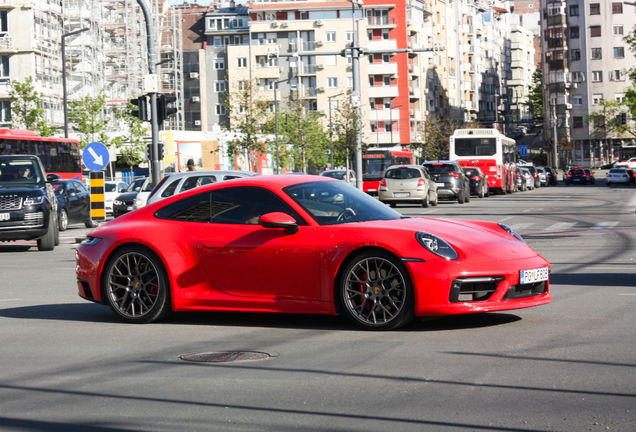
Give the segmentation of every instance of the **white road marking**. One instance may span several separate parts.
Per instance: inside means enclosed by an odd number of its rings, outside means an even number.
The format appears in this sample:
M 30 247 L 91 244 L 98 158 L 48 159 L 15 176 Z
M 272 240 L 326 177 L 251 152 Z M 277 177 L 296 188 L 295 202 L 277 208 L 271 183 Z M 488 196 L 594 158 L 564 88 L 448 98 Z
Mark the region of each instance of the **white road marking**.
M 526 229 L 536 224 L 534 223 L 521 223 L 519 224 L 515 224 L 511 225 L 511 228 L 515 229 L 517 231 L 525 230 Z
M 610 229 L 617 225 L 620 222 L 614 221 L 612 222 L 604 222 L 598 223 L 590 229 Z
M 624 296 L 636 296 L 636 293 L 621 293 L 617 295 Z
M 0 299 L 0 302 L 19 301 L 22 301 L 22 299 L 18 298 L 14 298 L 16 299 Z
M 545 231 L 552 231 L 550 232 L 557 231 L 563 231 L 572 227 L 578 223 L 576 222 L 561 222 L 553 225 L 547 228 Z

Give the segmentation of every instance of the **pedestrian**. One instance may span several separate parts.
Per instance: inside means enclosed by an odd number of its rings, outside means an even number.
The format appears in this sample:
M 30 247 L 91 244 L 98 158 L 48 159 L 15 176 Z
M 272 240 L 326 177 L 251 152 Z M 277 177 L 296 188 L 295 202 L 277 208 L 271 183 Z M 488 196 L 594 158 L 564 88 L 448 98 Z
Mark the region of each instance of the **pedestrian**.
M 189 159 L 187 162 L 187 170 L 190 171 L 195 171 L 194 163 L 193 159 Z

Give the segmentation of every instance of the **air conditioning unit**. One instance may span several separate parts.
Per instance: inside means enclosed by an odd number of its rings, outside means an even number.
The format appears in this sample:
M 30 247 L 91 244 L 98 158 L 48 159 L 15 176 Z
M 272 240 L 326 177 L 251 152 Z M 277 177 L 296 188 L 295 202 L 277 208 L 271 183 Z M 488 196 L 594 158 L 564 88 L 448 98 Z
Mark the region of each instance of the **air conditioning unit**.
M 200 102 L 200 97 L 198 96 L 194 96 L 191 98 L 192 102 Z
M 194 79 L 198 79 L 199 77 L 199 73 L 197 72 L 191 72 L 190 74 L 190 78 Z
M 325 65 L 323 64 L 317 64 L 316 67 L 316 69 L 321 70 L 325 68 Z
M 321 41 L 316 41 L 315 44 L 317 47 L 320 47 L 324 45 L 324 41 L 320 40 Z
M 566 109 L 570 110 L 571 108 L 572 110 L 572 104 L 568 103 L 565 104 Z
M 194 125 L 199 126 L 201 126 L 202 122 L 201 124 L 201 120 L 195 120 L 194 123 Z
M 278 21 L 274 21 L 272 22 L 271 23 L 271 27 L 277 27 L 279 26 L 279 22 Z
M 316 20 L 315 23 L 318 26 L 322 26 L 324 25 L 324 21 L 319 19 L 320 20 Z
M 284 68 L 282 67 L 279 68 L 280 73 L 283 73 L 284 72 Z
M 169 82 L 170 79 L 170 75 L 168 74 L 162 74 L 161 77 L 162 82 Z
M 326 111 L 324 110 L 320 110 L 319 113 L 321 115 L 325 115 L 326 113 Z
M 282 21 L 284 22 L 281 22 L 281 27 L 284 28 L 288 27 L 289 25 L 290 24 L 286 21 Z
M 576 89 L 578 88 L 578 84 L 576 83 L 572 83 L 571 86 L 572 89 Z
M 325 92 L 325 87 L 319 87 L 316 89 L 320 92 Z

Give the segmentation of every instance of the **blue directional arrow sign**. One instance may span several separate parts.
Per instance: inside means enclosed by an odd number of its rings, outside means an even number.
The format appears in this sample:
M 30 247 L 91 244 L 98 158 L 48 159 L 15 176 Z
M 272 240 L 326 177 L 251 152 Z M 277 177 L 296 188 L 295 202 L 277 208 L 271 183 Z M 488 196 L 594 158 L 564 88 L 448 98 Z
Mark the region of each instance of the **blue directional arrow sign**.
M 97 142 L 92 142 L 86 146 L 83 152 L 82 156 L 84 165 L 91 171 L 99 171 L 103 170 L 107 165 L 109 161 L 109 152 L 106 146 L 101 143 Z
M 526 145 L 517 145 L 520 155 L 524 157 L 527 156 L 528 148 Z

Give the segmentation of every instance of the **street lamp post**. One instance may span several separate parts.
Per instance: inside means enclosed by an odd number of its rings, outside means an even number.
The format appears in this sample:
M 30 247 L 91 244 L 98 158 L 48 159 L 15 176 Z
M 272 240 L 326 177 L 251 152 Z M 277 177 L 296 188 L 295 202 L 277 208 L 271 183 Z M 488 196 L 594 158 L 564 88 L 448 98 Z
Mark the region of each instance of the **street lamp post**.
M 390 117 L 391 133 L 390 137 L 391 141 L 391 146 L 393 146 L 393 127 L 392 116 L 392 112 L 393 108 L 395 108 L 397 109 L 402 107 L 404 105 L 400 105 L 395 107 L 390 107 Z M 398 116 L 398 124 L 399 122 L 399 114 Z
M 360 49 L 358 31 L 355 20 L 355 5 L 357 4 L 362 8 L 363 3 L 362 0 L 350 0 L 352 4 L 352 11 L 353 39 L 351 48 L 352 60 L 353 84 L 351 99 L 352 104 L 355 109 L 357 119 L 356 130 L 356 183 L 358 189 L 363 190 L 362 155 L 361 111 L 361 89 L 360 66 Z
M 66 61 L 65 48 L 66 38 L 89 30 L 89 28 L 84 28 L 75 31 L 63 34 L 61 40 L 62 62 L 62 66 L 63 74 L 62 72 L 63 94 L 63 101 L 64 123 L 64 128 L 65 138 L 68 138 L 68 118 L 67 95 L 66 72 Z
M 283 79 L 274 82 L 274 98 L 275 120 L 275 124 L 276 146 L 276 174 L 280 174 L 279 148 L 278 131 L 279 133 L 278 111 L 277 94 L 278 88 L 278 84 L 284 82 L 289 81 L 289 79 Z
M 329 127 L 330 149 L 330 168 L 334 170 L 333 151 L 333 135 L 332 114 L 331 116 L 332 108 L 331 99 L 337 97 L 344 95 L 342 94 L 344 93 L 339 93 L 339 94 L 331 96 L 328 97 L 329 120 Z

